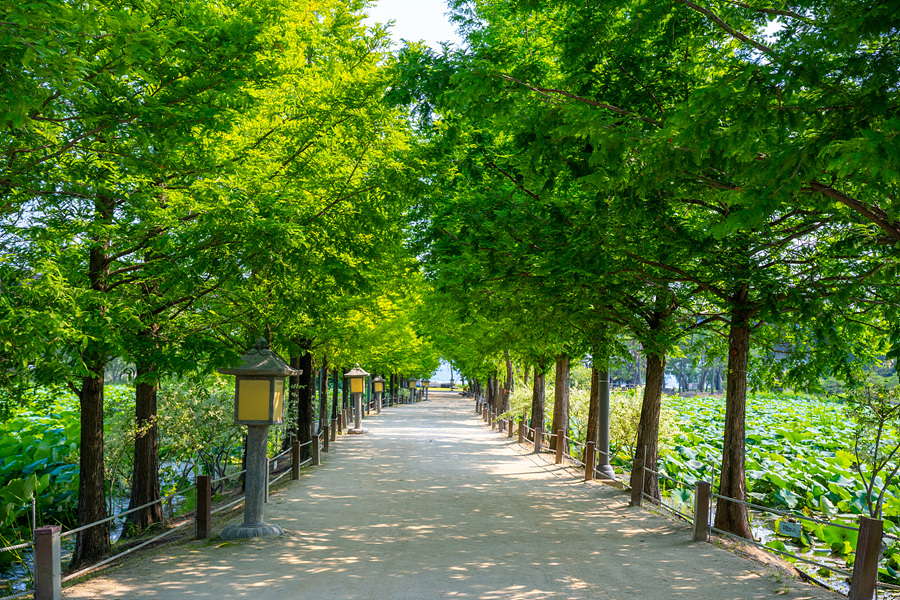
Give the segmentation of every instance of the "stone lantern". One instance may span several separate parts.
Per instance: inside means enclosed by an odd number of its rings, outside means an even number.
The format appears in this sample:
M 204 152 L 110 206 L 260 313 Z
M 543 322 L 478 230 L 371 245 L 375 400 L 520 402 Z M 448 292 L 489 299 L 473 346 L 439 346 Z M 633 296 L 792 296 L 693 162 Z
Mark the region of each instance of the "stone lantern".
M 380 414 L 382 407 L 382 395 L 384 391 L 384 387 L 385 381 L 381 376 L 377 376 L 372 379 L 373 391 L 375 395 L 376 403 L 376 413 Z
M 218 373 L 235 376 L 235 423 L 248 426 L 244 516 L 244 523 L 226 526 L 222 534 L 222 539 L 232 539 L 282 535 L 283 531 L 280 526 L 265 523 L 263 519 L 267 469 L 267 443 L 269 426 L 282 423 L 285 394 L 285 377 L 298 375 L 302 372 L 292 368 L 280 357 L 270 350 L 268 341 L 261 337 L 253 348 L 241 357 L 244 364 L 236 368 L 220 369 Z
M 345 378 L 349 381 L 350 394 L 354 396 L 355 404 L 355 427 L 347 430 L 349 434 L 364 434 L 368 432 L 361 427 L 362 411 L 362 398 L 365 388 L 365 379 L 369 374 L 360 368 L 358 362 L 352 370 L 345 374 Z

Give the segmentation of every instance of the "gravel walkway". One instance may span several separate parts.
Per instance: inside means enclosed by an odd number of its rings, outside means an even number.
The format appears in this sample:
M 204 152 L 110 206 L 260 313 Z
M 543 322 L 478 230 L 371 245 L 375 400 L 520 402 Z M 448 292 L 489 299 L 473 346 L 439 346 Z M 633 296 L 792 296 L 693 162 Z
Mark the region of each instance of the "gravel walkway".
M 553 464 L 482 425 L 471 400 L 432 391 L 430 402 L 390 408 L 364 421 L 368 436 L 341 436 L 321 465 L 270 498 L 265 520 L 283 526 L 286 535 L 262 540 L 186 542 L 158 549 L 84 584 L 65 590 L 64 598 L 152 599 L 375 600 L 476 599 L 480 600 L 701 599 L 841 598 L 705 543 L 691 543 L 689 529 L 639 508 L 629 508 L 626 493 L 595 482 L 584 484 L 574 471 Z

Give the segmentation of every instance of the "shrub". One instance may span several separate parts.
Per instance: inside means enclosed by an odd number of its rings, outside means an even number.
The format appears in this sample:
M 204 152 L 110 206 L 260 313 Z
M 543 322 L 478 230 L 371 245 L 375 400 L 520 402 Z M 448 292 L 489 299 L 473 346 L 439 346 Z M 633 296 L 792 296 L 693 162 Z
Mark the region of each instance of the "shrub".
M 613 392 L 610 399 L 610 442 L 613 452 L 630 458 L 634 456 L 641 413 L 643 396 L 643 388 L 632 389 Z M 672 447 L 674 439 L 678 431 L 675 413 L 664 405 L 661 409 L 659 427 L 659 447 L 661 452 L 666 449 Z M 665 396 L 662 403 L 665 404 Z

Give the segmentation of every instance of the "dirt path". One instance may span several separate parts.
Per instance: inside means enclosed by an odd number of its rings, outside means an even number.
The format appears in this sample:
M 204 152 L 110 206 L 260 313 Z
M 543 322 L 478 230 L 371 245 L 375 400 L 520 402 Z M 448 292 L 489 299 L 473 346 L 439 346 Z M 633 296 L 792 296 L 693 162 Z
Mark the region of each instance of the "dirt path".
M 483 426 L 471 401 L 432 392 L 430 402 L 391 408 L 365 421 L 368 436 L 343 436 L 321 466 L 274 496 L 266 510 L 266 520 L 284 527 L 284 537 L 234 542 L 188 542 L 159 550 L 96 579 L 64 591 L 65 598 L 324 600 L 374 600 L 477 599 L 482 600 L 687 599 L 840 598 L 835 594 L 806 585 L 708 544 L 691 542 L 689 530 L 639 508 L 628 508 L 626 494 L 603 484 L 580 482 L 572 471 L 547 462 Z

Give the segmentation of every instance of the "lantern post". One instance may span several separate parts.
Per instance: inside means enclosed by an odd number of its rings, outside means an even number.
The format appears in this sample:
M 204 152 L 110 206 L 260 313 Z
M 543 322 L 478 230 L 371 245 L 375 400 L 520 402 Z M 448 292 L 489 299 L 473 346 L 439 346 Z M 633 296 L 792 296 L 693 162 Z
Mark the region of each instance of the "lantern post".
M 365 379 L 369 374 L 360 368 L 358 362 L 352 370 L 345 374 L 345 378 L 349 381 L 350 394 L 354 397 L 355 403 L 355 427 L 347 430 L 348 434 L 364 434 L 369 432 L 361 427 L 362 411 L 362 398 L 365 388 Z
M 424 394 L 424 400 L 428 401 L 428 392 L 430 385 L 430 380 L 424 380 L 423 382 Z
M 279 356 L 271 350 L 267 340 L 261 337 L 252 349 L 242 356 L 243 365 L 230 369 L 219 369 L 220 374 L 235 375 L 235 423 L 248 426 L 244 513 L 244 523 L 228 525 L 221 534 L 222 539 L 250 538 L 281 535 L 284 531 L 280 526 L 264 523 L 264 505 L 267 477 L 267 443 L 269 426 L 282 424 L 285 393 L 285 377 L 298 375 L 302 372 L 292 368 Z
M 385 381 L 381 376 L 377 376 L 372 379 L 373 387 L 376 400 L 376 413 L 380 414 L 382 407 L 382 395 L 384 391 L 384 387 Z

